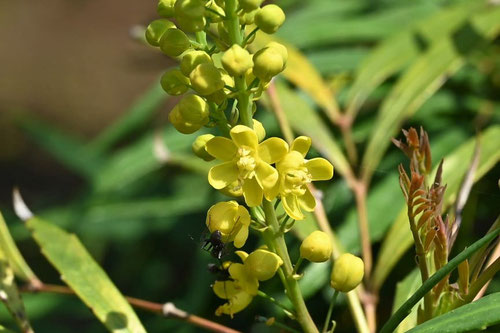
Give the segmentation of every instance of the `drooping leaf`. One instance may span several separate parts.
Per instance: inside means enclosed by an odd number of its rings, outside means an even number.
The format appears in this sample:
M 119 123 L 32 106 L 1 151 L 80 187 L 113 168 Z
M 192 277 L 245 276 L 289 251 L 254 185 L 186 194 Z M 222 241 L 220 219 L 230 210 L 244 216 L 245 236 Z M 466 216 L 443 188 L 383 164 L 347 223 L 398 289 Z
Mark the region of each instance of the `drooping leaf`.
M 288 53 L 288 57 L 287 66 L 283 73 L 284 77 L 308 94 L 318 105 L 324 109 L 328 116 L 332 119 L 338 118 L 338 106 L 329 87 L 318 72 L 304 55 L 294 46 L 276 38 L 266 34 L 258 34 L 254 42 L 257 49 L 264 47 L 271 41 L 277 41 L 286 46 Z
M 27 282 L 35 282 L 39 280 L 24 259 L 16 245 L 9 231 L 2 214 L 0 213 L 0 250 L 4 253 L 6 258 L 9 262 L 10 266 L 15 274 L 18 278 Z
M 456 72 L 465 62 L 468 55 L 479 47 L 483 46 L 500 32 L 500 8 L 497 6 L 475 15 L 469 20 L 463 24 L 450 36 L 444 37 L 436 41 L 425 54 L 420 57 L 403 75 L 398 81 L 387 98 L 383 102 L 374 125 L 374 129 L 363 158 L 361 166 L 364 180 L 369 180 L 390 143 L 390 139 L 397 131 L 405 119 L 413 114 L 445 81 L 448 76 Z
M 384 41 L 371 52 L 369 56 L 365 59 L 359 68 L 354 82 L 349 91 L 347 105 L 348 113 L 356 113 L 368 96 L 373 90 L 390 76 L 397 72 L 424 52 L 428 46 L 437 40 L 447 35 L 458 27 L 472 14 L 487 5 L 484 1 L 464 1 L 448 8 L 444 8 L 433 15 L 424 18 L 414 25 L 409 25 L 400 32 Z
M 347 160 L 328 128 L 319 116 L 304 100 L 291 90 L 284 85 L 279 83 L 276 85 L 281 104 L 291 126 L 297 133 L 311 137 L 313 146 L 325 157 L 331 161 L 335 168 L 336 172 L 343 174 L 350 168 Z
M 32 118 L 24 118 L 20 125 L 35 142 L 47 151 L 61 163 L 70 170 L 79 174 L 85 177 L 90 177 L 97 170 L 100 165 L 101 160 L 87 148 L 80 139 L 61 131 L 53 126 L 38 119 Z
M 410 231 L 405 207 L 401 207 L 400 213 L 394 222 L 383 243 L 379 254 L 373 277 L 376 288 L 380 288 L 391 270 L 401 257 L 409 248 L 414 243 Z M 474 153 L 475 139 L 470 139 L 444 158 L 443 171 L 443 184 L 447 184 L 447 189 L 443 200 L 445 208 L 449 206 L 454 200 L 460 185 L 461 180 L 467 171 L 469 164 Z M 475 175 L 474 182 L 478 181 L 492 168 L 500 161 L 500 150 L 498 150 L 498 139 L 500 136 L 500 126 L 491 126 L 480 135 L 481 150 L 479 164 Z
M 158 137 L 153 134 L 149 134 L 130 145 L 117 152 L 104 164 L 94 180 L 94 189 L 98 192 L 116 191 L 125 187 L 152 172 L 159 169 L 167 163 L 172 164 L 177 164 L 183 167 L 196 171 L 207 173 L 211 163 L 205 162 L 198 158 L 190 151 L 190 147 L 197 135 L 181 135 L 170 127 L 160 133 Z M 162 161 L 157 155 L 158 144 L 164 145 L 162 147 L 165 151 L 166 159 Z
M 5 253 L 0 248 L 0 299 L 5 305 L 23 333 L 32 333 L 33 331 L 27 317 L 25 309 L 14 279 L 14 274 L 12 269 L 9 264 L 9 260 Z
M 486 296 L 474 302 L 462 306 L 456 309 L 428 321 L 411 329 L 408 333 L 444 332 L 453 333 L 468 332 L 478 330 L 483 330 L 490 326 L 495 325 L 500 323 L 500 293 L 496 293 Z
M 153 114 L 159 107 L 163 103 L 168 99 L 168 95 L 164 92 L 158 82 L 157 82 L 142 95 L 120 119 L 105 130 L 94 140 L 88 145 L 97 152 L 102 153 L 127 135 L 148 122 L 151 118 Z
M 141 333 L 146 332 L 140 321 L 132 308 L 106 274 L 90 255 L 76 236 L 36 217 L 26 220 L 27 227 L 31 230 L 33 237 L 41 248 L 43 254 L 61 275 L 61 278 L 92 311 L 99 320 L 112 332 L 120 332 Z

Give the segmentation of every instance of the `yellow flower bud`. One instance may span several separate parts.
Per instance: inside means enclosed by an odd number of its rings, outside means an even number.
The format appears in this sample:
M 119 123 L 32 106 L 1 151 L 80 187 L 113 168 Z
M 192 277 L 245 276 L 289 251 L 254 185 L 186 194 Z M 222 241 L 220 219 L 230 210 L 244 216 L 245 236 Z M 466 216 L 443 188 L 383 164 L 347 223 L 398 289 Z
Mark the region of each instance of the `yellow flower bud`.
M 206 21 L 205 17 L 198 18 L 178 17 L 177 18 L 177 22 L 180 27 L 183 30 L 190 33 L 201 31 L 205 28 L 206 22 Z
M 203 17 L 205 13 L 205 6 L 203 0 L 177 0 L 174 7 L 176 19 L 180 17 L 187 19 L 199 19 Z
M 174 7 L 176 0 L 159 0 L 157 11 L 160 16 L 167 18 L 173 17 L 174 15 Z
M 273 41 L 269 43 L 268 43 L 266 47 L 269 48 L 271 48 L 278 52 L 282 57 L 284 66 L 283 69 L 285 68 L 288 58 L 288 52 L 286 47 L 278 42 Z
M 264 0 L 239 0 L 239 4 L 242 9 L 247 12 L 252 11 L 260 7 L 263 1 Z
M 240 24 L 250 25 L 254 24 L 255 16 L 258 11 L 258 9 L 255 10 L 247 12 L 242 12 L 239 16 Z M 253 38 L 248 42 L 250 43 Z
M 207 102 L 202 98 L 196 95 L 188 95 L 183 97 L 179 103 L 178 107 L 180 114 L 185 121 L 195 124 L 205 125 L 208 121 L 209 113 L 209 108 Z
M 260 281 L 264 281 L 269 279 L 273 277 L 278 269 L 283 263 L 282 259 L 276 254 L 267 250 L 263 249 L 257 249 L 248 256 L 244 262 L 244 265 L 249 275 L 254 277 Z
M 178 29 L 170 28 L 172 29 L 167 29 L 161 38 L 159 43 L 161 51 L 170 56 L 173 57 L 177 56 L 181 54 L 185 51 L 191 46 L 190 42 L 188 38 L 184 32 Z
M 300 247 L 300 256 L 312 262 L 322 262 L 327 261 L 330 257 L 332 253 L 333 248 L 331 240 L 329 236 L 325 232 L 319 231 L 315 231 L 305 238 Z
M 184 93 L 188 90 L 189 79 L 183 75 L 179 69 L 174 69 L 166 72 L 161 78 L 160 82 L 162 87 L 164 91 L 171 95 L 180 95 Z
M 281 54 L 273 48 L 264 48 L 256 53 L 253 57 L 254 65 L 253 70 L 253 74 L 261 80 L 265 82 L 270 81 L 274 76 L 278 74 L 283 70 L 284 66 L 283 58 Z
M 348 253 L 344 253 L 335 262 L 333 268 L 331 276 L 331 284 L 332 288 L 342 292 L 348 292 L 352 290 L 358 286 L 361 282 L 363 278 L 364 274 L 364 264 L 361 258 L 360 258 Z
M 201 128 L 201 125 L 197 124 L 190 123 L 186 121 L 182 117 L 179 111 L 179 110 L 178 106 L 175 106 L 172 110 L 169 115 L 169 119 L 170 121 L 177 130 L 181 133 L 186 134 L 190 134 L 195 132 Z
M 221 76 L 220 70 L 211 63 L 204 63 L 197 66 L 190 74 L 190 78 L 192 87 L 196 91 L 201 95 L 209 95 L 224 87 L 224 82 Z
M 184 75 L 189 76 L 193 69 L 198 65 L 204 63 L 210 63 L 213 61 L 210 57 L 206 52 L 197 50 L 193 50 L 186 52 L 183 56 L 181 61 L 180 66 L 181 71 Z
M 255 119 L 253 119 L 253 128 L 257 135 L 259 143 L 260 142 L 266 137 L 266 132 L 264 127 L 262 123 L 259 121 Z
M 207 153 L 205 149 L 206 145 L 206 143 L 214 137 L 214 135 L 210 134 L 203 134 L 205 135 L 201 135 L 196 138 L 192 145 L 192 150 L 195 155 L 202 159 L 206 161 L 210 161 L 214 159 L 214 157 Z
M 285 20 L 285 15 L 283 11 L 279 6 L 272 4 L 263 7 L 259 10 L 255 16 L 255 23 L 262 31 L 266 33 L 271 34 L 275 33 L 284 22 Z
M 214 2 L 211 2 L 210 4 L 209 2 L 208 9 L 209 7 L 212 11 L 208 11 L 205 13 L 209 14 L 207 15 L 212 23 L 221 22 L 222 20 L 222 18 L 225 14 L 224 9 L 218 5 Z M 222 15 L 218 15 L 213 12 L 211 12 L 214 11 L 218 13 Z
M 224 68 L 230 75 L 235 76 L 239 76 L 244 74 L 248 69 L 252 68 L 253 64 L 252 58 L 248 51 L 235 43 L 231 48 L 224 52 L 221 61 Z
M 169 20 L 163 19 L 159 19 L 150 23 L 147 28 L 145 32 L 145 37 L 148 43 L 153 46 L 159 46 L 159 42 L 161 38 L 166 31 L 171 28 L 175 28 L 175 24 Z

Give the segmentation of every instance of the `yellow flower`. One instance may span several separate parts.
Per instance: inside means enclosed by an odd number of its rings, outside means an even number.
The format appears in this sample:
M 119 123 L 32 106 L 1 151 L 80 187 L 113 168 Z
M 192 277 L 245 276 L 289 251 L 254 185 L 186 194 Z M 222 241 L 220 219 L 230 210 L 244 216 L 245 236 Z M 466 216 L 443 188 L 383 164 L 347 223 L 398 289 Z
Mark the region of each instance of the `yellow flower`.
M 254 277 L 260 281 L 264 281 L 269 279 L 273 277 L 279 268 L 283 264 L 283 260 L 276 254 L 266 249 L 260 249 L 256 250 L 248 255 L 248 256 L 244 261 L 244 265 L 249 275 Z
M 232 317 L 235 313 L 240 312 L 250 304 L 253 298 L 257 293 L 259 285 L 258 280 L 252 277 L 247 273 L 243 264 L 235 263 L 231 263 L 228 270 L 231 280 L 223 281 L 216 281 L 213 286 L 214 293 L 220 298 L 229 300 L 228 302 L 218 307 L 216 311 L 216 315 L 227 314 Z
M 275 165 L 280 175 L 279 180 L 271 191 L 269 196 L 273 197 L 279 194 L 286 212 L 289 216 L 296 220 L 300 220 L 305 219 L 301 209 L 309 212 L 314 210 L 316 203 L 315 199 L 307 185 L 313 181 L 331 179 L 333 175 L 333 167 L 330 162 L 323 158 L 315 158 L 308 160 L 304 159 L 311 145 L 311 138 L 302 136 L 295 139 L 290 150 L 283 159 L 282 159 Z
M 245 201 L 248 206 L 253 207 L 260 205 L 265 193 L 268 200 L 272 200 L 276 196 L 270 196 L 270 190 L 274 187 L 278 180 L 278 171 L 269 164 L 275 163 L 284 157 L 288 150 L 288 145 L 284 140 L 274 137 L 266 140 L 259 144 L 257 134 L 250 128 L 242 125 L 238 125 L 230 130 L 231 139 L 220 137 L 216 137 L 206 143 L 206 151 L 210 154 L 224 163 L 211 168 L 208 175 L 209 183 L 216 189 L 222 189 L 236 181 L 237 181 L 242 188 Z
M 211 233 L 217 230 L 221 233 L 223 242 L 225 243 L 233 241 L 235 247 L 240 248 L 244 245 L 248 237 L 248 230 L 251 220 L 250 215 L 246 208 L 235 201 L 229 201 L 227 202 L 220 202 L 212 206 L 208 211 L 206 220 L 206 224 Z

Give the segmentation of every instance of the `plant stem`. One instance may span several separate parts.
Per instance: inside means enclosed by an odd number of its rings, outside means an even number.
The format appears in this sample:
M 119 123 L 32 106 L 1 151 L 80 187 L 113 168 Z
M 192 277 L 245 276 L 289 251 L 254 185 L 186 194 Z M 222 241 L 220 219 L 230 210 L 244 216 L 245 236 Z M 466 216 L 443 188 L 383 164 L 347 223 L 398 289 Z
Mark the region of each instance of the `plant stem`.
M 301 264 L 303 260 L 302 256 L 301 258 L 300 256 L 293 268 L 293 270 L 292 275 L 296 275 L 299 267 L 300 267 Z
M 277 300 L 273 297 L 260 290 L 259 289 L 257 295 L 268 300 L 269 301 L 274 304 L 281 308 L 285 313 L 288 316 L 292 318 L 295 318 L 295 315 L 292 310 L 288 309 L 288 307 Z
M 339 292 L 338 290 L 334 290 L 333 296 L 332 296 L 325 321 L 323 328 L 322 333 L 326 333 L 328 329 L 330 322 L 331 317 L 333 310 L 334 305 Z
M 362 249 L 363 259 L 365 267 L 365 281 L 370 279 L 372 264 L 372 254 L 371 247 L 370 234 L 368 220 L 367 216 L 366 199 L 366 187 L 364 183 L 358 181 L 358 183 L 354 186 L 353 190 L 355 195 L 356 202 L 358 215 L 358 221 L 360 232 Z
M 449 274 L 462 262 L 470 257 L 483 246 L 487 244 L 497 237 L 500 233 L 500 228 L 489 233 L 471 245 L 451 260 L 428 279 L 422 285 L 392 316 L 381 329 L 380 333 L 388 333 L 393 332 L 404 318 L 409 314 L 411 310 L 419 301 L 425 295 L 438 283 Z
M 285 276 L 286 282 L 285 286 L 287 290 L 287 295 L 292 303 L 296 312 L 296 318 L 304 331 L 308 333 L 310 332 L 317 333 L 318 331 L 308 311 L 303 298 L 297 281 L 293 277 L 293 269 L 284 238 L 284 235 L 280 231 L 280 226 L 277 220 L 273 206 L 271 202 L 265 199 L 264 199 L 262 204 L 266 217 L 266 219 L 272 233 L 270 240 L 273 244 L 276 252 L 283 260 L 283 272 Z
M 152 302 L 132 297 L 125 296 L 125 298 L 133 307 L 161 315 L 167 318 L 178 319 L 212 332 L 229 333 L 239 333 L 239 331 L 233 329 L 209 320 L 195 315 L 190 314 L 180 309 L 176 308 L 174 304 L 169 302 L 164 304 Z M 73 295 L 76 296 L 75 292 L 70 288 L 66 286 L 47 284 L 42 283 L 36 286 L 30 285 L 25 288 L 20 288 L 21 292 L 35 293 L 39 292 L 43 292 L 63 294 Z

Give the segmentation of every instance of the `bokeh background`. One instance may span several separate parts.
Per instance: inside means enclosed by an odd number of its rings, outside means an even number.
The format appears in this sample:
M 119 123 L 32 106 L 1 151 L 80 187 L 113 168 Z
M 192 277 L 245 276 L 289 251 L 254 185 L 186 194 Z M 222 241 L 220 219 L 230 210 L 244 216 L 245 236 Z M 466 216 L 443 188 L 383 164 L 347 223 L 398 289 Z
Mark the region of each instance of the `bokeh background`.
M 38 248 L 12 210 L 11 193 L 13 187 L 18 186 L 29 206 L 48 220 L 76 233 L 124 294 L 159 302 L 174 301 L 180 308 L 213 319 L 216 306 L 220 304 L 209 288 L 214 278 L 206 271 L 206 265 L 214 260 L 200 248 L 206 209 L 222 197 L 210 189 L 203 173 L 204 167 L 189 154 L 189 139 L 172 131 L 165 116 L 176 100 L 167 98 L 158 87 L 158 78 L 173 62 L 135 37 L 137 26 L 144 26 L 157 17 L 155 1 L 67 0 L 21 1 L 0 1 L 0 208 L 20 248 L 37 275 L 45 282 L 59 283 L 58 275 L 40 254 Z M 411 24 L 449 6 L 452 1 L 404 0 L 316 0 L 305 2 L 288 0 L 279 2 L 287 14 L 287 21 L 277 35 L 302 50 L 325 78 L 342 101 L 344 90 L 352 81 L 356 70 L 377 44 Z M 499 121 L 500 77 L 499 43 L 498 38 L 476 56 L 433 97 L 404 126 L 424 126 L 429 132 L 436 161 L 475 134 L 477 129 Z M 105 332 L 104 328 L 77 298 L 62 295 L 23 295 L 28 313 L 36 332 Z M 474 186 L 464 214 L 463 230 L 455 248 L 462 248 L 484 233 L 499 213 L 498 164 Z M 369 216 L 386 226 L 375 239 L 379 241 L 398 210 L 383 208 L 403 201 L 397 182 L 396 167 L 404 156 L 392 147 L 377 171 L 372 187 L 378 190 L 369 201 Z M 353 200 L 344 181 L 337 177 L 333 182 L 319 185 L 325 194 L 325 205 L 333 225 L 341 229 L 341 237 L 356 250 L 357 238 Z M 385 284 L 380 298 L 379 313 L 382 322 L 390 314 L 395 285 L 414 267 L 413 254 L 407 253 Z M 361 145 L 367 137 L 380 101 L 396 79 L 392 78 L 372 95 L 354 128 L 355 140 Z M 253 323 L 255 314 L 272 315 L 274 308 L 256 298 L 249 309 L 234 319 L 216 318 L 221 322 L 246 331 L 262 332 L 267 328 Z M 137 311 L 149 332 L 196 332 L 191 326 Z M 321 319 L 326 311 L 329 290 L 318 288 L 309 300 L 314 318 Z M 154 135 L 160 135 L 169 148 L 179 152 L 177 160 L 164 164 L 154 151 Z M 352 332 L 350 316 L 345 306 L 338 306 L 335 315 L 340 331 Z M 273 115 L 263 110 L 259 115 L 271 134 L 280 135 Z M 0 323 L 13 327 L 8 312 L 1 308 Z M 278 291 L 277 281 L 271 281 L 264 286 L 270 292 Z M 490 292 L 500 290 L 498 277 L 490 286 Z M 296 253 L 299 242 L 291 237 L 292 250 Z

